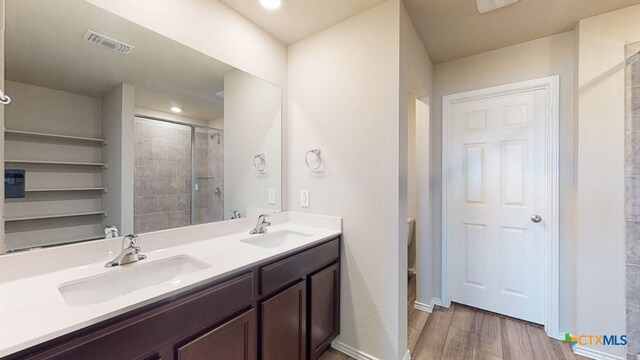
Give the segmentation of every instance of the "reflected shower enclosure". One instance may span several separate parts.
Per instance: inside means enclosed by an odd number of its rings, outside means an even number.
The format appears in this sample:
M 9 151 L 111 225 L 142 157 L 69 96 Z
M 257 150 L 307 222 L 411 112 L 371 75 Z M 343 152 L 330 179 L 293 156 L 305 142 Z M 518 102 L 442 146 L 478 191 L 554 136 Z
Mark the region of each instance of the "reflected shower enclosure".
M 141 233 L 224 220 L 224 130 L 138 115 L 135 120 L 135 148 L 134 229 L 136 233 Z

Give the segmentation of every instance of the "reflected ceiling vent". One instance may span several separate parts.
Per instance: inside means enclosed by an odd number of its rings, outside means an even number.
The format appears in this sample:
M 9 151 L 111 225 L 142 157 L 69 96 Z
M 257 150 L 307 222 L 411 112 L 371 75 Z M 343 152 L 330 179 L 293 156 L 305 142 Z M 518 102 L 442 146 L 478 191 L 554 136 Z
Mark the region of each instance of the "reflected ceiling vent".
M 480 13 L 482 14 L 493 11 L 506 6 L 510 5 L 519 1 L 520 0 L 477 0 L 477 6 Z
M 95 32 L 91 30 L 87 30 L 83 38 L 83 40 L 103 47 L 122 54 L 128 55 L 134 50 L 134 46 L 130 45 L 118 40 L 109 37 Z

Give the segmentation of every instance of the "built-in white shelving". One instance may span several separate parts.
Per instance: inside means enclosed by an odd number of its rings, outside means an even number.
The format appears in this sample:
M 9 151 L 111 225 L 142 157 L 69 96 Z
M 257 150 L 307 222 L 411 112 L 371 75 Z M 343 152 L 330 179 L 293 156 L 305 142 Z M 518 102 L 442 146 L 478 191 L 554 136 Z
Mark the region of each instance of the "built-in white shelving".
M 53 244 L 44 246 L 33 247 L 21 248 L 17 248 L 9 250 L 8 253 L 14 253 L 26 251 L 40 250 L 46 248 L 54 246 L 58 246 L 64 244 L 70 244 L 88 241 L 95 240 L 104 239 L 104 235 L 92 235 L 86 236 L 63 241 L 61 242 L 54 242 Z
M 100 133 L 101 128 L 97 127 L 82 129 L 70 126 L 62 126 L 58 129 L 49 128 L 15 129 L 21 125 L 12 126 L 4 130 L 5 139 L 5 167 L 25 170 L 26 198 L 15 198 L 5 203 L 5 227 L 10 251 L 21 251 L 34 247 L 42 247 L 101 239 L 105 236 L 100 234 L 107 214 L 104 208 L 104 198 L 109 190 L 103 184 L 103 177 L 108 166 L 104 161 L 103 147 L 109 143 L 105 138 L 91 136 Z M 83 136 L 76 131 L 84 131 L 87 136 Z
M 64 135 L 43 133 L 26 131 L 12 130 L 5 130 L 5 134 L 10 136 L 31 137 L 46 138 L 56 140 L 78 142 L 94 143 L 98 145 L 105 145 L 108 143 L 106 139 L 96 138 L 84 137 Z
M 43 160 L 29 160 L 9 159 L 4 160 L 6 163 L 27 164 L 53 165 L 70 166 L 87 166 L 107 168 L 107 164 L 105 163 L 78 162 L 55 161 Z
M 62 192 L 71 191 L 69 192 L 76 191 L 97 191 L 108 192 L 107 188 L 103 187 L 88 187 L 84 188 L 51 188 L 31 189 L 27 189 L 24 191 L 29 192 Z
M 5 218 L 5 221 L 9 222 L 20 221 L 38 220 L 47 219 L 52 219 L 69 217 L 86 216 L 90 216 L 101 215 L 105 216 L 107 215 L 105 211 L 89 211 L 87 212 L 68 213 L 62 214 L 36 215 L 30 216 L 25 216 L 9 218 Z

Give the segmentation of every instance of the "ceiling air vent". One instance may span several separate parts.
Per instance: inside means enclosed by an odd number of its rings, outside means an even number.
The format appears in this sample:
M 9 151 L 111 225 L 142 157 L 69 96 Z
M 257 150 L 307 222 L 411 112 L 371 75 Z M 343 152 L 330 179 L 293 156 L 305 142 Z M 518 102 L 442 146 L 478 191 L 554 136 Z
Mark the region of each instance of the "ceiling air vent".
M 103 47 L 126 55 L 130 54 L 133 50 L 134 46 L 130 45 L 118 40 L 109 37 L 95 32 L 88 29 L 84 36 L 83 40 Z

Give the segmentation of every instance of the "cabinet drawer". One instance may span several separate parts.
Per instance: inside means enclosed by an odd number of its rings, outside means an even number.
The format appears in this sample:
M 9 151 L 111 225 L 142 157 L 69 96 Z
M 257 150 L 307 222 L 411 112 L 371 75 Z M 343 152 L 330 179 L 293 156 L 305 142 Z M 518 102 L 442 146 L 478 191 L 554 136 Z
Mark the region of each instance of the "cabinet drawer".
M 298 279 L 303 278 L 308 274 L 339 259 L 339 239 L 335 239 L 321 245 L 314 247 L 303 252 L 260 268 L 260 292 L 262 296 L 267 295 Z
M 113 325 L 94 330 L 88 329 L 71 334 L 65 339 L 61 339 L 62 344 L 34 356 L 21 356 L 20 359 L 48 359 L 65 360 L 90 359 L 94 360 L 133 359 L 143 358 L 148 354 L 158 350 L 162 345 L 175 343 L 188 336 L 213 325 L 224 318 L 251 306 L 253 301 L 254 285 L 252 273 L 247 273 L 191 295 L 176 299 L 169 303 L 132 317 L 125 318 Z
M 178 360 L 256 360 L 257 348 L 256 311 L 253 309 L 227 322 L 215 329 L 209 332 L 181 347 L 177 350 Z

